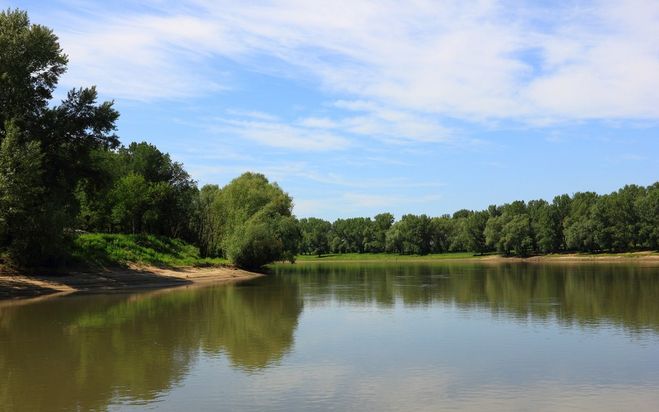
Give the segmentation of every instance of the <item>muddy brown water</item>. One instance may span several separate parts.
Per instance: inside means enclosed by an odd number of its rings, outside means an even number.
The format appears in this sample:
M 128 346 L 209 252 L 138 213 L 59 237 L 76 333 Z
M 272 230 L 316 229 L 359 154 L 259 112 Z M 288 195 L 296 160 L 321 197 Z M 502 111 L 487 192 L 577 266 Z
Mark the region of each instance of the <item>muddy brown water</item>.
M 325 263 L 274 266 L 272 275 L 239 284 L 183 288 L 127 294 L 81 295 L 0 305 L 0 410 L 14 411 L 129 410 L 183 411 L 410 410 L 659 410 L 659 267 L 628 265 L 557 265 L 445 263 L 430 264 Z

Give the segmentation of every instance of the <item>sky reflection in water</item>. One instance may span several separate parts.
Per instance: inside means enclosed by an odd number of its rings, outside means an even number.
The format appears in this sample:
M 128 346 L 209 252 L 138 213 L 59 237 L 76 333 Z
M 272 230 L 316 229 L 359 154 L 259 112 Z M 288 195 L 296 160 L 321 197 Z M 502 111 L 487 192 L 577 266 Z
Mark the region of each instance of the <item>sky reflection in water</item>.
M 0 303 L 0 403 L 11 410 L 132 409 L 184 410 L 340 410 L 535 409 L 657 410 L 659 401 L 659 268 L 616 265 L 608 266 L 427 264 L 383 265 L 374 264 L 322 265 L 277 266 L 272 276 L 240 285 L 182 289 L 126 295 L 80 296 L 30 303 Z

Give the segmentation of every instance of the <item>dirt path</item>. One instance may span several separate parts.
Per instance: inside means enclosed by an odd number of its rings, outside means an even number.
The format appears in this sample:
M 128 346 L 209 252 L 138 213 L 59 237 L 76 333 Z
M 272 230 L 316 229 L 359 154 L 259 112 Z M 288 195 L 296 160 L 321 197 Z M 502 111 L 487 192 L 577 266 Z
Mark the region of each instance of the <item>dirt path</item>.
M 252 279 L 263 275 L 261 274 L 229 267 L 164 269 L 155 267 L 136 267 L 106 270 L 95 272 L 71 272 L 64 275 L 58 275 L 52 276 L 13 274 L 0 271 L 0 300 L 6 299 L 32 297 L 50 294 L 67 294 L 75 292 L 87 291 L 100 292 L 105 291 L 171 287 L 184 285 L 227 282 Z

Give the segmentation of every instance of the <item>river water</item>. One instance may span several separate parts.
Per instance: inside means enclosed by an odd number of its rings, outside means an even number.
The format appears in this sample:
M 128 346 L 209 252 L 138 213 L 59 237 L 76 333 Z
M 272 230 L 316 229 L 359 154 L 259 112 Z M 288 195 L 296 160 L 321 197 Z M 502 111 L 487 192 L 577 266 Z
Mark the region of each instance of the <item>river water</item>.
M 659 411 L 659 268 L 636 265 L 438 264 L 321 264 L 275 265 L 270 276 L 239 284 L 105 295 L 80 295 L 29 302 L 0 302 L 0 411 L 132 410 L 182 411 L 409 410 L 610 410 Z

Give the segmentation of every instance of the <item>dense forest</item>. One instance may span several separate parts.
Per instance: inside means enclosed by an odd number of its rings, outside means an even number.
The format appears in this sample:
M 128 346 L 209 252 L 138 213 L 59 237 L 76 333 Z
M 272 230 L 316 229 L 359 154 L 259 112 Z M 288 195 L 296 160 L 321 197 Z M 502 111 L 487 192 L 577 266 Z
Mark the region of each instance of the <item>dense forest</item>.
M 66 71 L 68 60 L 51 29 L 30 23 L 27 13 L 16 9 L 0 12 L 0 258 L 17 266 L 55 266 L 68 263 L 73 238 L 84 232 L 145 234 L 182 239 L 197 246 L 204 257 L 225 257 L 240 267 L 258 267 L 276 260 L 293 260 L 298 251 L 306 254 L 382 252 L 416 254 L 468 251 L 480 254 L 495 251 L 509 256 L 568 251 L 624 251 L 659 248 L 659 183 L 646 187 L 628 185 L 616 192 L 601 196 L 591 192 L 557 196 L 551 203 L 543 200 L 519 201 L 478 211 L 463 210 L 439 217 L 407 214 L 398 221 L 388 212 L 369 218 L 339 219 L 332 223 L 316 218 L 295 219 L 291 197 L 261 174 L 246 173 L 222 187 L 208 184 L 200 189 L 181 164 L 146 141 L 122 145 L 115 131 L 119 114 L 110 102 L 99 102 L 95 87 L 73 89 L 59 105 L 51 101 L 60 76 Z

